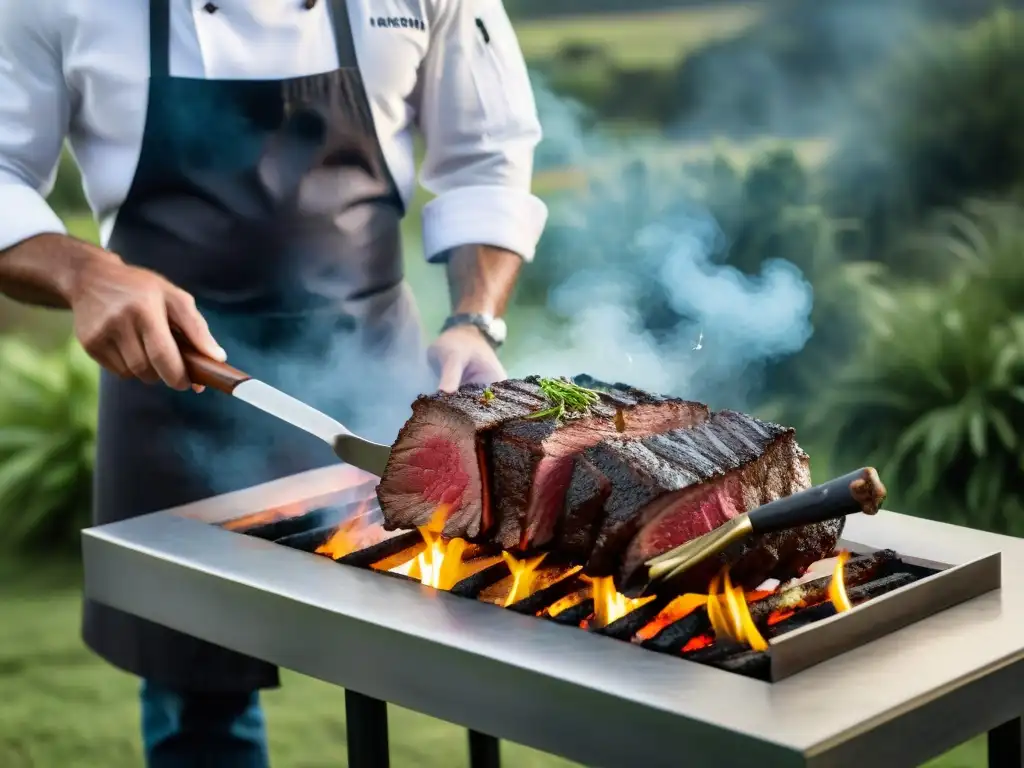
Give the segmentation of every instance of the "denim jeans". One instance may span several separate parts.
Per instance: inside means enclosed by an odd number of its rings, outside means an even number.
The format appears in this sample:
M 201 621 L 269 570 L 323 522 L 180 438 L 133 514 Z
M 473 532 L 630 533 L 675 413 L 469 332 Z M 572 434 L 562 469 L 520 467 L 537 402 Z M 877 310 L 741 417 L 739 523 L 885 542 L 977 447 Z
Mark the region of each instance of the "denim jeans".
M 144 681 L 141 692 L 143 745 L 148 768 L 269 768 L 264 718 L 258 693 L 202 694 L 176 692 Z

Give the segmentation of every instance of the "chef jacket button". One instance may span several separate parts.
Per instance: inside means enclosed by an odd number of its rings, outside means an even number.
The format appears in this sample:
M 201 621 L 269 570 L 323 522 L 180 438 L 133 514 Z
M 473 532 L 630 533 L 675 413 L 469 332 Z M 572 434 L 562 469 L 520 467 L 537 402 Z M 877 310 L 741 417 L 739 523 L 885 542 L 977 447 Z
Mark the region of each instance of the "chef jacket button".
M 307 10 L 312 10 L 315 6 L 318 0 L 304 0 L 303 7 Z
M 218 6 L 211 2 L 207 2 L 203 7 L 203 10 L 209 14 L 212 14 L 219 10 Z

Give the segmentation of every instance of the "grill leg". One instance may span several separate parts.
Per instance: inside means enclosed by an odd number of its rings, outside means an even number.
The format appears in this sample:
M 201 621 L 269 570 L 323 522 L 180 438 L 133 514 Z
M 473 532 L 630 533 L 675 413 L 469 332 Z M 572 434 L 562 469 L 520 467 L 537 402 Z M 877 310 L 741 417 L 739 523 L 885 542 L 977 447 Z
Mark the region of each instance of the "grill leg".
M 1022 730 L 1022 719 L 1018 717 L 1003 724 L 988 732 L 987 736 L 988 752 L 988 768 L 1022 768 L 1024 764 L 1024 730 Z
M 349 768 L 389 768 L 389 747 L 386 703 L 346 689 L 345 698 L 348 763 Z
M 472 730 L 468 731 L 469 738 L 470 768 L 500 768 L 500 743 L 497 738 Z

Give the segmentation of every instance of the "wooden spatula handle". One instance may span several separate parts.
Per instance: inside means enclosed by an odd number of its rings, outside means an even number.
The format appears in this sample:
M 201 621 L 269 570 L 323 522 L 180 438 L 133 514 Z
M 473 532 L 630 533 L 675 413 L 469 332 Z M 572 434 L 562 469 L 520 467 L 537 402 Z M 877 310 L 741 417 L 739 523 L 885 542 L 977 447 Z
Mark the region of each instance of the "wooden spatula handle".
M 184 363 L 191 382 L 196 385 L 212 388 L 226 394 L 231 394 L 239 384 L 251 379 L 249 375 L 225 363 L 214 360 L 196 351 L 183 346 L 181 350 Z

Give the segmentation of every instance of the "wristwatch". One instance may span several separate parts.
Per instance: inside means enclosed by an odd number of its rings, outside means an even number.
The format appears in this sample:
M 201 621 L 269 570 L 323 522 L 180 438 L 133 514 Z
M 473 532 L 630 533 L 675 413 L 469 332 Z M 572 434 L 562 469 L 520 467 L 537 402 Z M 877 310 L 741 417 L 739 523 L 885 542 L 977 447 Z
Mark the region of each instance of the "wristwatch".
M 497 349 L 505 342 L 507 335 L 507 326 L 504 320 L 485 313 L 457 313 L 448 317 L 441 328 L 443 332 L 455 327 L 467 325 L 476 327 L 493 348 Z

